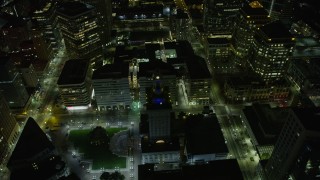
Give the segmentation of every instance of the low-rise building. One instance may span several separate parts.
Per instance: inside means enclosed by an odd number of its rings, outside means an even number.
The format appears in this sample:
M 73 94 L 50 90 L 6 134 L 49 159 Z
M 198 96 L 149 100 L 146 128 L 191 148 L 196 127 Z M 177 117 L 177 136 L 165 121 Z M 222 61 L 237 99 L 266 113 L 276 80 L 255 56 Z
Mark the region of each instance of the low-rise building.
M 155 83 L 155 82 L 159 82 L 164 86 L 168 86 L 171 102 L 175 102 L 176 98 L 176 72 L 174 68 L 171 65 L 164 62 L 160 60 L 154 60 L 156 61 L 143 62 L 139 63 L 138 82 L 139 82 L 140 90 L 140 100 L 141 104 L 145 104 L 146 102 L 146 88 L 149 87 L 153 87 Z
M 180 147 L 179 140 L 177 139 L 172 139 L 167 141 L 159 140 L 155 142 L 151 142 L 147 139 L 142 139 L 141 144 L 142 160 L 142 164 L 153 163 L 176 163 L 180 161 Z
M 224 87 L 223 92 L 225 97 L 228 102 L 270 102 L 282 100 L 286 100 L 289 96 L 290 91 L 289 85 L 285 80 L 281 80 L 273 83 L 272 84 L 268 84 L 259 78 L 251 76 L 237 76 L 232 77 L 228 77 L 224 83 Z
M 191 180 L 200 179 L 213 179 L 217 180 L 232 179 L 243 180 L 243 177 L 240 168 L 236 159 L 229 159 L 227 160 L 213 161 L 203 164 L 192 165 L 186 164 L 188 165 L 182 165 L 175 163 L 165 164 L 167 163 L 157 164 L 144 164 L 138 166 L 138 180 L 150 180 L 177 179 Z
M 185 153 L 187 157 L 187 161 L 192 164 L 205 163 L 209 161 L 226 159 L 229 152 L 227 147 L 219 124 L 216 115 L 212 114 L 207 116 L 201 114 L 196 115 L 191 115 L 187 117 L 186 126 L 186 134 Z
M 129 63 L 116 63 L 114 64 L 107 64 L 99 68 L 93 72 L 92 81 L 94 90 L 94 94 L 97 104 L 98 110 L 117 109 L 126 109 L 130 108 L 132 101 L 129 84 Z

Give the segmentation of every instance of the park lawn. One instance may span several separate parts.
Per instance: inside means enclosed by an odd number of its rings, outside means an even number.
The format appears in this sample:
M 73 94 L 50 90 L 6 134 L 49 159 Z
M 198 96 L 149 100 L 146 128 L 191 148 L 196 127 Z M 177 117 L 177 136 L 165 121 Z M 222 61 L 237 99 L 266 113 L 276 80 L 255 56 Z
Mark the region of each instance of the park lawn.
M 93 161 L 92 168 L 93 170 L 102 169 L 100 168 L 109 169 L 113 169 L 116 167 L 122 168 L 126 168 L 126 158 L 115 155 L 110 151 L 108 146 L 102 147 L 91 146 L 88 135 L 91 130 L 89 129 L 83 129 L 85 130 L 74 130 L 70 131 L 69 140 L 74 143 L 74 148 L 78 149 L 79 153 L 83 153 L 84 160 L 85 159 L 90 159 Z M 128 128 L 110 128 L 106 130 L 110 138 L 111 137 L 116 133 L 122 130 L 126 130 Z

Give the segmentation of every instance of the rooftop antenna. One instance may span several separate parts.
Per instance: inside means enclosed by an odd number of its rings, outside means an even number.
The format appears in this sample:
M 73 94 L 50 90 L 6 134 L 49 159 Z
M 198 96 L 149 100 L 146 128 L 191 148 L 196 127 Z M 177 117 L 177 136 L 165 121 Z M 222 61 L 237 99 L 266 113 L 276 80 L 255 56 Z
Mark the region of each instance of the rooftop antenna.
M 275 0 L 272 0 L 271 3 L 269 13 L 270 18 L 272 13 L 272 12 Z

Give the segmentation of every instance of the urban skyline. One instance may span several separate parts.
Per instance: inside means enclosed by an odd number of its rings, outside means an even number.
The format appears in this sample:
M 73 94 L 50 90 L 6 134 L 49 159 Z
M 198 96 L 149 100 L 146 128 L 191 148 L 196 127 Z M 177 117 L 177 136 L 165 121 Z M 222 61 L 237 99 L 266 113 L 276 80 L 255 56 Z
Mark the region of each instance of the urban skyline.
M 276 180 L 295 179 L 316 179 L 320 177 L 320 72 L 320 3 L 316 0 L 206 0 L 202 1 L 182 0 L 150 1 L 134 0 L 0 0 L 0 179 L 71 179 L 138 180 L 177 179 L 181 180 L 216 179 Z

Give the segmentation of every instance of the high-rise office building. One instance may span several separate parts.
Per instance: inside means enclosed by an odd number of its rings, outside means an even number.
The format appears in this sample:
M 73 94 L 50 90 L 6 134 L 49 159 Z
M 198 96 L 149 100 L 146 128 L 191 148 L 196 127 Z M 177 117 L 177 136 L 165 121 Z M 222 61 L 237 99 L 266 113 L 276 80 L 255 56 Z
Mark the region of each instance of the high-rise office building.
M 320 116 L 320 112 L 319 108 L 303 108 L 299 109 L 295 108 L 290 111 L 285 124 L 282 129 L 277 141 L 271 157 L 267 163 L 265 170 L 265 174 L 268 180 L 298 179 L 304 180 L 311 179 L 318 179 L 320 175 L 320 154 L 319 156 L 320 148 L 320 126 L 319 122 Z
M 68 172 L 66 164 L 62 161 L 61 157 L 57 155 L 57 151 L 54 146 L 52 141 L 48 137 L 46 133 L 42 130 L 33 118 L 29 117 L 26 121 L 23 129 L 7 164 L 7 168 L 9 169 L 10 173 L 10 180 L 23 179 L 59 179 L 63 176 L 65 176 Z
M 172 110 L 172 105 L 170 101 L 169 93 L 169 89 L 168 86 L 164 86 L 159 79 L 154 82 L 154 83 L 153 87 L 150 87 L 146 88 L 147 99 L 146 108 L 146 113 L 148 117 L 149 125 L 149 138 L 151 141 L 154 140 L 166 140 L 170 138 L 171 136 L 171 121 L 172 117 L 174 117 L 171 112 Z
M 89 4 L 94 6 L 95 7 L 97 11 L 98 23 L 100 27 L 101 33 L 101 38 L 102 46 L 105 47 L 108 42 L 109 42 L 111 38 L 112 20 L 112 5 L 111 0 L 80 0 L 82 1 Z
M 89 107 L 91 100 L 92 88 L 91 81 L 92 71 L 89 63 L 87 59 L 71 59 L 73 60 L 68 60 L 65 64 L 63 69 L 57 82 L 60 94 L 62 98 L 64 104 L 68 110 L 81 109 L 86 109 Z
M 36 53 L 37 57 L 40 61 L 45 62 L 49 61 L 49 58 L 52 57 L 53 57 L 54 50 L 52 49 L 51 44 L 47 42 L 47 40 L 44 36 L 43 32 L 37 27 L 32 27 L 31 34 L 31 38 L 34 43 L 34 45 L 36 49 Z
M 293 47 L 295 43 L 295 38 L 291 35 L 286 27 L 279 21 L 275 21 L 259 28 L 256 32 L 252 45 L 252 55 L 249 60 L 253 71 L 260 75 L 266 82 L 271 82 L 275 80 L 278 80 L 283 77 L 286 70 L 286 66 L 290 56 L 291 56 L 293 51 Z
M 187 95 L 189 104 L 196 105 L 194 104 L 203 105 L 209 105 L 209 99 L 211 80 L 212 78 L 209 70 L 206 65 L 205 61 L 202 57 L 194 55 L 195 56 L 190 57 L 190 59 L 186 60 L 187 73 L 186 78 L 183 83 L 185 87 L 184 91 Z
M 214 36 L 230 36 L 234 27 L 236 16 L 239 10 L 241 5 L 241 1 L 239 0 L 205 0 L 204 3 L 203 23 L 205 32 Z
M 10 58 L 11 57 L 4 56 L 6 57 L 0 57 L 0 90 L 2 90 L 5 97 L 8 103 L 10 108 L 20 108 L 24 107 L 27 102 L 29 98 L 29 96 L 26 89 L 24 84 L 23 83 L 21 76 L 16 68 L 13 64 Z
M 261 4 L 257 1 L 254 1 L 249 4 L 247 4 L 240 9 L 240 12 L 236 21 L 236 23 L 237 29 L 236 27 L 233 33 L 232 42 L 232 44 L 234 49 L 235 59 L 235 63 L 240 66 L 243 67 L 247 67 L 247 58 L 250 47 L 253 39 L 254 31 L 259 27 L 267 23 L 270 19 L 268 15 L 268 13 Z
M 54 13 L 56 10 L 57 6 L 57 2 L 53 1 L 51 1 L 44 4 L 34 11 L 31 17 L 33 21 L 34 26 L 33 27 L 33 32 L 32 34 L 34 38 L 31 38 L 37 40 L 39 39 L 39 35 L 37 34 L 41 33 L 41 35 L 45 40 L 49 54 L 51 52 L 56 52 L 59 47 L 60 45 L 61 47 L 61 35 L 59 29 L 58 27 L 57 29 L 56 13 Z
M 62 3 L 57 9 L 57 13 L 58 23 L 60 27 L 61 32 L 63 36 L 67 51 L 72 58 L 82 58 L 87 59 L 90 61 L 93 68 L 102 65 L 102 59 L 103 55 L 101 42 L 100 37 L 101 30 L 98 24 L 98 17 L 96 12 L 96 8 L 91 5 L 82 3 L 77 1 Z
M 176 39 L 179 40 L 187 40 L 190 35 L 190 30 L 191 30 L 193 26 L 192 25 L 192 20 L 191 20 L 186 12 L 178 11 L 177 14 L 172 17 L 173 24 L 175 31 Z
M 0 165 L 4 163 L 8 160 L 8 156 L 10 152 L 10 146 L 14 144 L 17 137 L 18 137 L 18 133 L 19 127 L 9 108 L 9 106 L 3 95 L 0 91 Z

